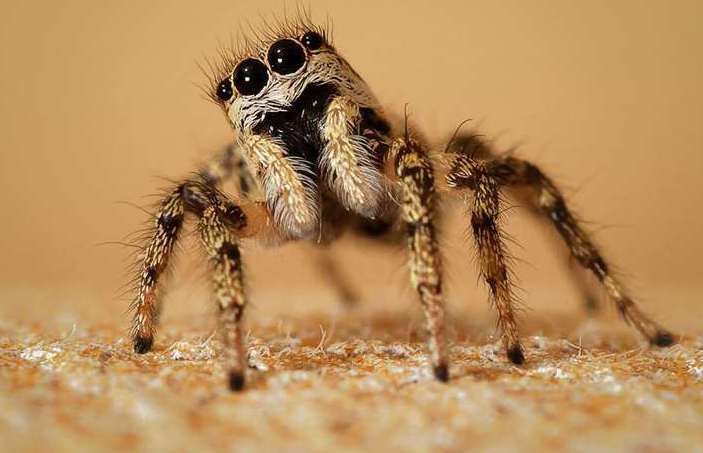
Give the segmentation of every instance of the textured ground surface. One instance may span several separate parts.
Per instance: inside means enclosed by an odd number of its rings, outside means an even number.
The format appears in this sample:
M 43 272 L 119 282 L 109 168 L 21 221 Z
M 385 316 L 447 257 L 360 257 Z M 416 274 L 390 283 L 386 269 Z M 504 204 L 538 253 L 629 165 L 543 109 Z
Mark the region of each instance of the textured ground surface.
M 507 363 L 495 339 L 489 312 L 453 314 L 452 381 L 447 386 L 433 381 L 424 358 L 419 316 L 407 307 L 376 309 L 367 303 L 348 313 L 326 300 L 326 310 L 314 304 L 302 315 L 263 316 L 262 301 L 250 318 L 250 389 L 237 395 L 225 391 L 217 336 L 212 336 L 212 318 L 206 313 L 166 316 L 153 353 L 135 356 L 125 335 L 126 316 L 109 315 L 85 302 L 74 304 L 72 311 L 54 313 L 50 305 L 28 304 L 33 295 L 9 295 L 8 304 L 35 306 L 28 316 L 0 321 L 0 435 L 4 451 L 54 448 L 59 451 L 108 449 L 197 451 L 202 448 L 241 451 L 318 451 L 340 448 L 352 450 L 463 451 L 470 447 L 483 451 L 519 448 L 525 451 L 563 450 L 700 451 L 703 440 L 703 336 L 689 335 L 678 345 L 665 350 L 651 350 L 608 314 L 591 320 L 576 308 L 567 312 L 546 310 L 525 326 L 529 363 L 519 368 Z M 206 297 L 199 291 L 186 292 L 189 298 Z

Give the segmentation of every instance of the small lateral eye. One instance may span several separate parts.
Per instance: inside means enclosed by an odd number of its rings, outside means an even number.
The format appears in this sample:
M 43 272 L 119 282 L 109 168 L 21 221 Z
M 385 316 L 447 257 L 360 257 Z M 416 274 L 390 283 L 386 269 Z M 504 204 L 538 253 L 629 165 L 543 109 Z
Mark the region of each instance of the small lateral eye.
M 309 31 L 304 34 L 301 39 L 302 43 L 310 50 L 316 50 L 320 48 L 324 43 L 324 39 L 318 32 Z
M 304 66 L 306 59 L 306 53 L 300 43 L 292 39 L 282 39 L 272 44 L 268 51 L 267 60 L 272 70 L 277 73 L 283 75 L 294 73 Z
M 234 86 L 241 95 L 245 96 L 257 94 L 261 92 L 268 82 L 269 77 L 267 68 L 262 62 L 256 59 L 248 58 L 239 63 L 234 72 L 233 77 Z
M 225 102 L 232 98 L 233 92 L 231 81 L 227 78 L 220 82 L 216 89 L 216 93 L 217 97 L 220 101 Z

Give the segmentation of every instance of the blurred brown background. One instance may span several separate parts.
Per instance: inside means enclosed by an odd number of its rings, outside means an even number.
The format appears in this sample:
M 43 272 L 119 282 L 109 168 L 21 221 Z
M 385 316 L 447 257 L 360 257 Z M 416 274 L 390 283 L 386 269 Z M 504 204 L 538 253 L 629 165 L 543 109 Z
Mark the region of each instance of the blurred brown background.
M 389 107 L 398 113 L 407 102 L 417 124 L 433 139 L 441 140 L 466 118 L 505 148 L 519 143 L 520 154 L 539 163 L 561 182 L 581 215 L 590 220 L 600 242 L 649 310 L 676 321 L 679 330 L 698 327 L 696 319 L 674 316 L 701 301 L 700 257 L 703 251 L 703 156 L 703 7 L 696 1 L 617 1 L 561 2 L 545 1 L 377 2 L 310 2 L 314 18 L 334 20 L 334 42 Z M 77 303 L 95 310 L 96 317 L 127 325 L 124 301 L 115 295 L 125 276 L 126 248 L 96 245 L 104 241 L 118 241 L 141 224 L 145 215 L 119 201 L 142 203 L 164 183 L 157 177 L 179 177 L 231 138 L 221 111 L 203 99 L 197 85 L 205 80 L 195 63 L 215 54 L 216 46 L 249 21 L 259 23 L 259 14 L 282 13 L 282 1 L 230 1 L 4 2 L 1 8 L 0 196 L 4 214 L 0 239 L 0 281 L 3 317 L 46 316 L 71 310 Z M 524 248 L 514 248 L 526 300 L 533 310 L 571 290 L 552 248 L 553 235 L 512 209 L 508 229 Z M 308 267 L 293 265 L 307 258 L 297 247 L 268 251 L 246 247 L 255 295 L 292 287 L 288 298 L 317 283 L 317 274 Z M 367 294 L 380 287 L 395 295 L 409 296 L 401 251 L 386 253 L 345 241 L 336 250 Z M 445 237 L 454 307 L 468 306 L 456 292 L 470 294 L 472 306 L 484 306 L 485 296 L 478 287 L 458 214 Z M 185 281 L 198 281 L 198 263 L 182 259 Z M 206 302 L 175 304 L 188 312 L 201 312 Z M 576 303 L 563 306 L 574 311 Z

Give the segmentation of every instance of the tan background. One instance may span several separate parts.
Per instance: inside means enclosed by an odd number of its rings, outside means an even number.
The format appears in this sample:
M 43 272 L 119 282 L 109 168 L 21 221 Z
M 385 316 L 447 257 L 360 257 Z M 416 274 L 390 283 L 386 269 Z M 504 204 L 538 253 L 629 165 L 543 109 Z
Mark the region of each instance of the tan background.
M 684 2 L 618 3 L 556 5 L 552 2 L 407 4 L 402 10 L 390 4 L 312 5 L 319 18 L 328 12 L 334 19 L 336 44 L 390 107 L 398 111 L 407 101 L 416 120 L 433 138 L 442 139 L 461 119 L 474 118 L 482 131 L 506 146 L 520 144 L 521 154 L 539 161 L 561 181 L 584 216 L 594 222 L 600 241 L 628 274 L 638 293 L 673 304 L 667 293 L 699 284 L 702 226 L 700 173 L 703 168 L 703 32 L 698 21 L 701 11 Z M 2 240 L 2 286 L 45 289 L 78 287 L 98 293 L 107 304 L 124 275 L 123 249 L 95 246 L 101 241 L 118 240 L 139 225 L 143 214 L 117 201 L 144 203 L 143 196 L 163 184 L 155 176 L 178 177 L 230 137 L 220 111 L 202 99 L 196 85 L 205 81 L 195 65 L 248 20 L 281 9 L 280 5 L 227 2 L 200 4 L 181 2 L 53 2 L 6 7 L 2 38 L 4 69 L 2 79 L 2 204 L 6 212 Z M 553 284 L 552 255 L 532 226 L 515 218 L 510 231 L 527 246 L 516 255 L 532 264 L 519 270 L 526 287 Z M 450 255 L 461 255 L 461 230 L 453 229 Z
M 393 2 L 312 2 L 313 15 L 322 20 L 327 13 L 333 18 L 335 43 L 393 111 L 400 111 L 407 102 L 417 123 L 434 139 L 443 139 L 462 120 L 468 118 L 503 147 L 520 144 L 520 154 L 539 162 L 562 183 L 581 215 L 592 222 L 600 242 L 647 304 L 675 309 L 700 295 L 700 257 L 703 251 L 703 183 L 703 32 L 700 2 L 549 2 L 403 2 L 402 9 Z M 0 240 L 0 285 L 10 291 L 31 289 L 33 303 L 54 307 L 57 294 L 96 296 L 113 313 L 123 302 L 115 299 L 116 289 L 125 279 L 125 250 L 96 243 L 119 240 L 143 221 L 142 212 L 117 202 L 146 203 L 144 196 L 164 184 L 157 177 L 179 177 L 231 137 L 220 111 L 203 99 L 196 85 L 205 82 L 195 63 L 215 54 L 215 48 L 248 21 L 259 22 L 259 16 L 282 11 L 281 2 L 225 2 L 4 2 L 0 38 L 2 61 L 0 117 L 0 194 L 4 215 Z M 556 276 L 558 261 L 545 240 L 550 237 L 524 219 L 519 210 L 512 212 L 509 230 L 526 248 L 516 250 L 522 284 L 529 292 L 543 288 L 570 288 Z M 446 235 L 453 280 L 473 291 L 476 281 L 465 251 L 461 226 Z M 299 284 L 311 278 L 296 266 L 276 272 L 275 280 L 256 277 L 257 287 L 286 287 L 286 275 Z M 395 253 L 387 271 L 369 271 L 367 278 L 392 281 L 403 291 L 402 253 Z M 277 261 L 278 253 L 252 251 L 248 256 L 255 275 L 261 276 Z M 283 256 L 298 259 L 294 251 L 284 251 Z
M 0 200 L 3 216 L 0 239 L 0 435 L 7 450 L 62 451 L 113 449 L 136 451 L 212 450 L 327 451 L 333 448 L 390 451 L 522 450 L 527 451 L 687 451 L 703 443 L 703 342 L 700 264 L 703 251 L 703 34 L 701 1 L 310 2 L 316 18 L 333 17 L 335 43 L 390 109 L 399 113 L 407 102 L 414 119 L 431 138 L 441 142 L 466 117 L 504 149 L 519 144 L 519 154 L 538 162 L 559 181 L 645 308 L 678 334 L 680 344 L 665 350 L 651 349 L 609 309 L 594 318 L 585 315 L 554 247 L 555 235 L 525 216 L 524 209 L 509 209 L 508 230 L 521 246 L 512 246 L 526 310 L 522 317 L 528 363 L 518 368 L 505 362 L 485 292 L 478 284 L 460 204 L 446 205 L 455 212 L 443 238 L 447 267 L 452 365 L 449 385 L 433 382 L 424 353 L 421 313 L 407 282 L 403 249 L 379 248 L 347 240 L 332 249 L 363 295 L 362 306 L 345 312 L 313 267 L 311 254 L 297 245 L 269 251 L 248 243 L 244 248 L 252 302 L 248 317 L 250 356 L 249 391 L 232 395 L 225 389 L 212 305 L 196 247 L 187 244 L 170 283 L 162 326 L 151 354 L 135 355 L 127 338 L 129 293 L 120 296 L 120 286 L 129 280 L 129 248 L 98 243 L 119 241 L 142 226 L 145 214 L 123 202 L 147 205 L 165 177 L 179 178 L 232 137 L 220 111 L 202 98 L 197 86 L 205 81 L 196 66 L 242 25 L 283 8 L 278 1 L 3 1 L 0 7 Z

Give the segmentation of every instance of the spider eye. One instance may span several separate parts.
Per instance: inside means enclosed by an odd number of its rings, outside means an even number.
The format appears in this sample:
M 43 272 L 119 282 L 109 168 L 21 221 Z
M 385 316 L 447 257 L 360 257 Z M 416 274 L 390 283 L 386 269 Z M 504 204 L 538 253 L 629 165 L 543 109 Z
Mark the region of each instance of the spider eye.
M 260 61 L 256 59 L 249 58 L 242 61 L 236 68 L 233 75 L 234 86 L 240 94 L 244 96 L 259 94 L 268 82 L 269 76 L 266 66 Z
M 324 38 L 318 33 L 310 31 L 304 34 L 301 39 L 302 43 L 310 50 L 316 50 L 320 48 L 324 43 Z
M 233 93 L 231 82 L 228 78 L 219 83 L 216 90 L 216 94 L 219 100 L 223 102 L 228 101 L 232 97 Z
M 304 66 L 306 59 L 306 54 L 304 49 L 297 41 L 290 39 L 282 39 L 272 44 L 267 55 L 268 62 L 272 70 L 277 73 L 283 75 L 294 73 Z

